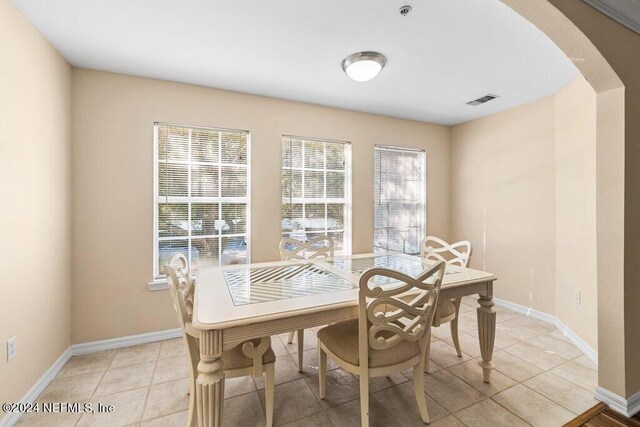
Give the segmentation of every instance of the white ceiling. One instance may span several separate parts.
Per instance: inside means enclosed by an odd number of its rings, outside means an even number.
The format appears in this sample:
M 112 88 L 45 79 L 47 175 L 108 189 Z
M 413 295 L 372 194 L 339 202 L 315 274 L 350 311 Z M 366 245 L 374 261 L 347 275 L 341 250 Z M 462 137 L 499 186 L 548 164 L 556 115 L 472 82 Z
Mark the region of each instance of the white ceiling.
M 556 92 L 578 74 L 577 69 L 545 35 L 498 0 L 190 0 L 11 0 L 66 59 L 75 66 L 200 85 L 448 125 L 466 121 L 548 96 Z M 350 80 L 340 68 L 342 59 L 352 53 L 364 50 L 379 51 L 387 57 L 387 65 L 376 79 L 361 83 Z M 497 99 L 476 108 L 465 103 L 488 93 L 500 95 Z M 414 10 L 403 18 L 398 11 L 403 4 L 410 4 Z

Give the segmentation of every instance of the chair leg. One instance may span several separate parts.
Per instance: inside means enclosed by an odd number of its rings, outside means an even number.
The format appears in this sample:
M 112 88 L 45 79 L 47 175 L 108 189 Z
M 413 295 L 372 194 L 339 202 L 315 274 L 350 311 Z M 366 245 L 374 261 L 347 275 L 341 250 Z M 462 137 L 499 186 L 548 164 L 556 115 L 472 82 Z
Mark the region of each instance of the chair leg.
M 324 399 L 326 395 L 326 385 L 327 363 L 327 354 L 323 351 L 319 339 L 318 346 L 319 355 L 318 359 L 319 371 L 319 394 L 321 399 Z
M 369 379 L 368 372 L 361 372 L 359 377 L 360 389 L 361 416 L 361 423 L 362 427 L 369 427 Z
M 452 338 L 458 357 L 462 357 L 462 354 L 459 342 L 458 333 L 458 323 L 460 306 L 461 302 L 461 298 L 457 298 L 453 300 L 455 308 L 455 318 L 450 322 L 451 334 Z
M 287 343 L 290 344 L 292 344 L 295 332 L 293 331 L 288 333 L 288 339 Z
M 304 330 L 297 330 L 298 357 L 298 364 L 299 372 L 302 373 L 304 364 L 303 362 L 304 346 Z
M 265 366 L 265 391 L 266 425 L 267 427 L 271 427 L 273 423 L 274 397 L 275 375 L 275 363 L 270 363 Z
M 423 365 L 424 373 L 429 373 L 430 363 L 430 350 L 431 338 L 431 334 L 429 334 L 429 336 L 426 341 L 426 345 L 425 354 L 423 362 Z
M 195 381 L 192 377 L 190 384 L 188 392 L 189 398 L 189 406 L 187 424 L 188 427 L 195 427 L 197 423 L 196 407 L 195 400 L 196 396 L 195 395 Z
M 417 403 L 422 419 L 424 423 L 429 424 L 430 420 L 426 403 L 426 398 L 424 390 L 424 373 L 423 375 L 424 367 L 424 359 L 422 362 L 415 366 L 414 365 L 413 374 L 414 390 Z

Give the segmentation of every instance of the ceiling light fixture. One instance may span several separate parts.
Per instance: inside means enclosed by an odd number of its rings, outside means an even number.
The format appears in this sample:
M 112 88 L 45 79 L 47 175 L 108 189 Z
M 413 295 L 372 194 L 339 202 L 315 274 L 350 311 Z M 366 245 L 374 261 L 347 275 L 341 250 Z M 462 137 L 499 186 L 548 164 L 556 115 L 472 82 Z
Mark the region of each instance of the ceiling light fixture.
M 385 65 L 386 64 L 386 60 L 385 56 L 377 52 L 360 52 L 350 55 L 342 61 L 342 67 L 345 73 L 352 79 L 359 82 L 362 82 L 370 80 L 377 76 Z

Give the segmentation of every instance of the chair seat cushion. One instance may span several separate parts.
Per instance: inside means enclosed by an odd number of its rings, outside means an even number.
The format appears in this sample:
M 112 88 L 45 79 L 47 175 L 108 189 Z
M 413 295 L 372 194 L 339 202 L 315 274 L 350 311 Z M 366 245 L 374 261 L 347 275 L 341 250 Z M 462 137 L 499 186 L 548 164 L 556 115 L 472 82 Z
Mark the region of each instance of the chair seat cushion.
M 448 298 L 446 298 L 438 301 L 437 310 L 434 319 L 437 319 L 447 317 L 455 313 L 455 306 L 452 300 Z M 416 294 L 412 294 L 408 295 L 400 296 L 400 299 L 405 302 L 410 302 L 414 298 Z M 434 322 L 437 323 L 437 320 Z
M 439 300 L 438 303 L 436 314 L 437 315 L 441 318 L 447 317 L 455 313 L 455 306 L 451 299 L 446 298 L 448 299 Z
M 359 366 L 359 335 L 358 327 L 359 323 L 358 319 L 337 323 L 326 327 L 319 330 L 317 334 L 320 341 L 334 354 L 350 364 Z M 420 349 L 417 342 L 401 341 L 400 343 L 390 348 L 382 350 L 376 350 L 369 348 L 369 367 L 372 368 L 393 365 L 406 361 L 420 354 Z
M 249 367 L 253 366 L 253 359 L 245 356 L 242 352 L 242 343 L 234 348 L 223 353 L 223 370 L 229 370 Z M 271 347 L 269 347 L 263 356 L 262 359 L 263 364 L 275 362 L 275 355 Z M 251 340 L 256 347 L 260 343 L 260 339 Z

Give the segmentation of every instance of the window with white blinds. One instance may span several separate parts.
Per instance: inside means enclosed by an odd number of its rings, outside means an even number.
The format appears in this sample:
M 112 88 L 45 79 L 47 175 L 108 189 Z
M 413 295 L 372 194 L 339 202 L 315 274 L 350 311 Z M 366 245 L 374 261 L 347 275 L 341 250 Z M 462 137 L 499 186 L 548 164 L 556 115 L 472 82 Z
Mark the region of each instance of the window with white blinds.
M 334 239 L 336 254 L 351 254 L 351 223 L 350 219 L 351 207 L 351 147 L 349 143 L 337 141 L 318 140 L 288 136 L 283 136 L 282 143 L 282 236 L 304 241 L 320 235 L 326 235 Z
M 410 254 L 418 254 L 420 250 L 419 245 L 425 234 L 426 164 L 426 156 L 423 151 L 402 148 L 386 147 L 375 147 L 374 152 L 374 251 L 392 251 Z
M 192 270 L 205 265 L 245 264 L 249 255 L 248 238 L 249 210 L 249 143 L 250 135 L 247 131 L 192 127 L 157 123 L 154 127 L 155 159 L 154 248 L 154 273 L 156 278 L 163 276 L 162 267 L 178 251 L 188 257 Z

